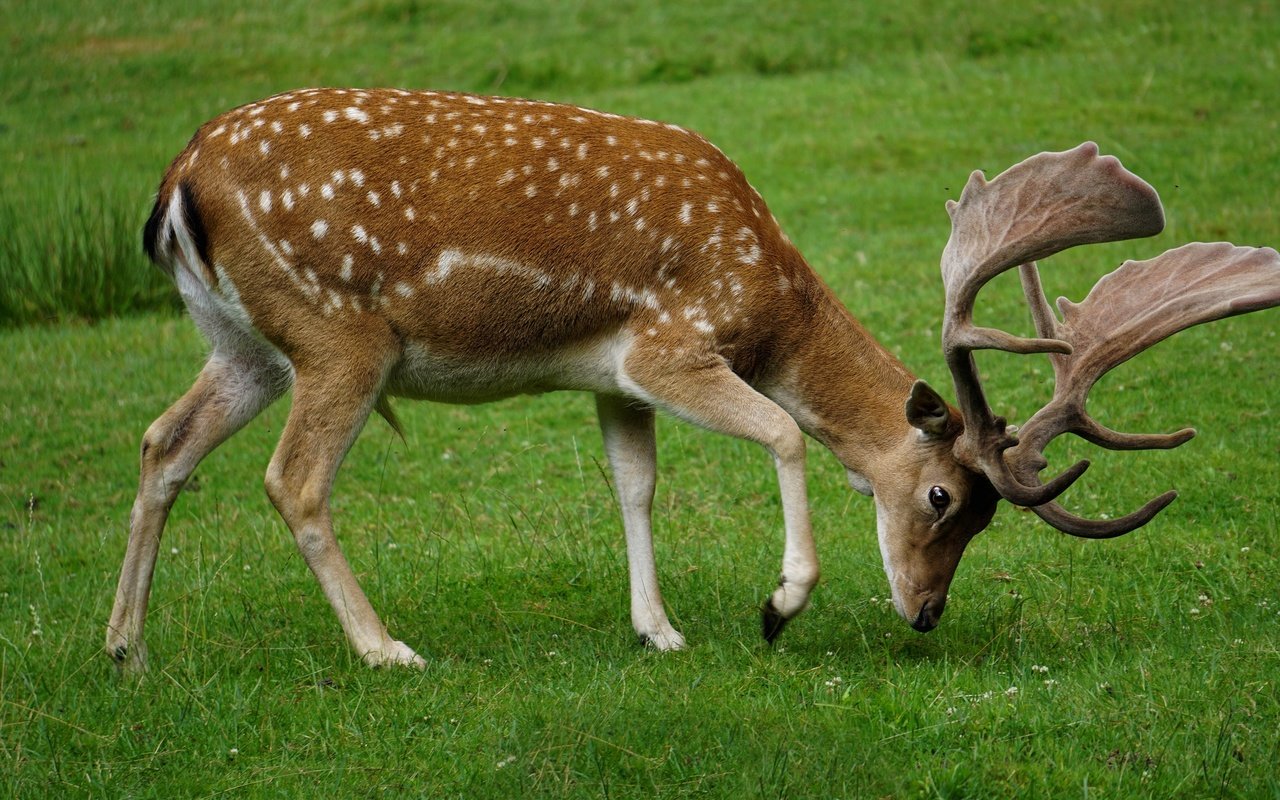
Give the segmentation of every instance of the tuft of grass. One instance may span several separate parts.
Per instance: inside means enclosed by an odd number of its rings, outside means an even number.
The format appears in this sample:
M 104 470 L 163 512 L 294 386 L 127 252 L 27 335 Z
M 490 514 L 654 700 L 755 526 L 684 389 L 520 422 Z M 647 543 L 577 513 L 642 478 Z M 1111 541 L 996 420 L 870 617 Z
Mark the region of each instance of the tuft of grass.
M 181 307 L 170 280 L 147 260 L 141 249 L 136 204 L 127 202 L 116 188 L 66 178 L 37 187 L 28 186 L 25 194 L 9 193 L 0 198 L 0 249 L 0 327 L 78 319 L 96 319 L 125 314 Z

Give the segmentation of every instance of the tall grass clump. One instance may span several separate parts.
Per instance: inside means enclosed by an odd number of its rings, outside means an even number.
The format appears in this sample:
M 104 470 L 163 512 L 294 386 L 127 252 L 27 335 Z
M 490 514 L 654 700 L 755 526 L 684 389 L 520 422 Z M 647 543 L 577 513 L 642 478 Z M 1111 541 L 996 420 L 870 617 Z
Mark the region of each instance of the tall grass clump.
M 23 194 L 0 197 L 0 276 L 0 327 L 75 319 L 96 319 L 141 311 L 177 307 L 177 297 L 167 277 L 147 260 L 140 246 L 140 229 L 146 212 L 136 201 L 105 185 L 82 185 L 73 180 L 63 180 Z

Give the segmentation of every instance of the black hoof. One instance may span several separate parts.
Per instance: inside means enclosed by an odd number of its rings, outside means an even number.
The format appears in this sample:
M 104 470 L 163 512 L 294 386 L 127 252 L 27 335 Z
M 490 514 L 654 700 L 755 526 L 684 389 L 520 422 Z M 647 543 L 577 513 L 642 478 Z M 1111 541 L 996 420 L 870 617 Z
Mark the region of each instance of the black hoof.
M 115 661 L 122 664 L 126 659 L 127 655 L 127 646 L 123 645 L 115 647 L 111 654 Z
M 762 609 L 762 635 L 767 642 L 772 644 L 774 640 L 787 624 L 788 619 L 783 617 L 774 607 L 770 598 Z

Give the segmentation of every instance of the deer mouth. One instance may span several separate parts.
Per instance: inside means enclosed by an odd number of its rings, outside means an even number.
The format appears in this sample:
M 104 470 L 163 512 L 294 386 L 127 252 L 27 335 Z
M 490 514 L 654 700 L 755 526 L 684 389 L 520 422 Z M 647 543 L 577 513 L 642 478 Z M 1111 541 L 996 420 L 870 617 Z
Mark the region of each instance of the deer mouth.
M 943 604 L 930 599 L 922 605 L 914 619 L 910 621 L 911 627 L 920 633 L 927 633 L 936 627 L 942 614 Z

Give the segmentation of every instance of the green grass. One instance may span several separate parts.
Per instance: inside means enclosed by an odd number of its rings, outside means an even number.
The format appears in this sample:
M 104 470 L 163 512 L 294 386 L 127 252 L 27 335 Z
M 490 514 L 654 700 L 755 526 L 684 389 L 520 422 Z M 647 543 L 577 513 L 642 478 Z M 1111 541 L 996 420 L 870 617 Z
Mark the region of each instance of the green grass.
M 1202 436 L 1173 453 L 1104 454 L 1074 441 L 1054 448 L 1055 461 L 1087 454 L 1098 462 L 1068 501 L 1088 513 L 1126 509 L 1172 485 L 1183 497 L 1147 529 L 1111 543 L 1077 542 L 1007 507 L 964 557 L 941 628 L 920 637 L 887 608 L 870 501 L 851 494 L 834 459 L 813 449 L 810 494 L 825 577 L 810 608 L 771 649 L 758 640 L 758 607 L 779 567 L 782 523 L 772 469 L 763 451 L 663 419 L 656 532 L 662 588 L 691 651 L 662 655 L 637 648 L 629 627 L 622 537 L 587 396 L 559 395 L 467 408 L 401 403 L 405 443 L 374 420 L 351 453 L 334 495 L 339 539 L 391 631 L 429 657 L 426 672 L 370 671 L 359 665 L 260 484 L 287 406 L 281 402 L 206 461 L 173 512 L 161 552 L 148 631 L 154 669 L 143 683 L 117 681 L 100 650 L 136 483 L 140 434 L 193 380 L 206 347 L 180 315 L 127 312 L 173 304 L 135 244 L 161 170 L 201 121 L 226 108 L 291 86 L 325 84 L 430 86 L 534 95 L 675 121 L 701 130 L 740 163 L 814 266 L 873 331 L 924 378 L 946 385 L 937 343 L 941 294 L 936 262 L 947 233 L 943 205 L 974 167 L 992 174 L 1031 153 L 1094 140 L 1160 189 L 1169 229 L 1156 240 L 1085 249 L 1042 264 L 1049 291 L 1079 298 L 1106 268 L 1194 239 L 1280 244 L 1280 118 L 1274 109 L 1280 12 L 1274 4 L 1080 3 L 756 4 L 318 3 L 11 4 L 0 29 L 0 293 L 0 795 L 17 797 L 406 796 L 443 797 L 1280 797 L 1280 448 L 1274 368 L 1280 354 L 1274 311 L 1187 332 L 1107 378 L 1090 407 L 1117 427 L 1164 431 L 1194 423 Z M 1035 358 L 984 358 L 992 397 L 1017 420 L 1044 400 L 1047 364 Z M 984 295 L 984 322 L 1026 330 L 1015 284 L 1001 280 Z

